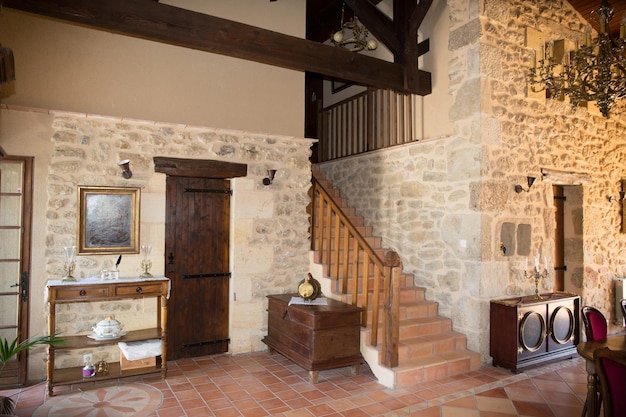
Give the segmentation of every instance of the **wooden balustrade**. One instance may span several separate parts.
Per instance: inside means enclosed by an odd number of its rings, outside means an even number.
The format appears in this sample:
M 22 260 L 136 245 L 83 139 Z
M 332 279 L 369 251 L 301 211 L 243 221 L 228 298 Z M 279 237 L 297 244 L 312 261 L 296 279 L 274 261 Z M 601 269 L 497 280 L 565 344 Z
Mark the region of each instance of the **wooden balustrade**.
M 419 121 L 417 113 L 419 96 L 399 93 L 391 90 L 368 88 L 368 90 L 321 110 L 319 132 L 318 160 L 321 162 L 415 141 L 419 136 Z
M 318 181 L 313 177 L 311 223 L 312 249 L 318 254 L 320 262 L 329 276 L 338 282 L 341 293 L 346 294 L 350 303 L 362 308 L 362 318 L 361 322 L 363 327 L 371 326 L 369 345 L 376 346 L 381 345 L 381 362 L 384 366 L 393 367 L 398 366 L 399 314 L 401 262 L 397 252 L 391 251 L 375 250 L 346 214 Z M 383 340 L 378 341 L 379 330 Z M 381 310 L 384 317 L 378 317 Z

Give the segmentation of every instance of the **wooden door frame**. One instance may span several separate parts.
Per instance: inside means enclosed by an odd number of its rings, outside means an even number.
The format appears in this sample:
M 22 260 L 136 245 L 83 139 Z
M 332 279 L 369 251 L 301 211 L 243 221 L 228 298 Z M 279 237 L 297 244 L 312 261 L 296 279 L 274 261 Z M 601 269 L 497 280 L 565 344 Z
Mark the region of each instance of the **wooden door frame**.
M 20 342 L 29 338 L 29 307 L 31 275 L 31 244 L 32 224 L 33 202 L 33 173 L 34 157 L 30 156 L 24 156 L 8 155 L 0 147 L 0 160 L 5 161 L 20 161 L 24 163 L 23 174 L 23 186 L 22 193 L 23 203 L 22 207 L 21 240 L 19 270 L 19 298 L 20 296 L 17 328 L 17 332 Z M 28 361 L 28 350 L 21 352 L 18 356 L 19 374 L 17 378 L 17 385 L 24 385 L 27 379 Z
M 554 289 L 557 291 L 564 291 L 564 274 L 566 267 L 564 257 L 564 205 L 565 199 L 563 186 L 554 184 L 553 187 L 553 193 L 555 217 L 554 259 Z

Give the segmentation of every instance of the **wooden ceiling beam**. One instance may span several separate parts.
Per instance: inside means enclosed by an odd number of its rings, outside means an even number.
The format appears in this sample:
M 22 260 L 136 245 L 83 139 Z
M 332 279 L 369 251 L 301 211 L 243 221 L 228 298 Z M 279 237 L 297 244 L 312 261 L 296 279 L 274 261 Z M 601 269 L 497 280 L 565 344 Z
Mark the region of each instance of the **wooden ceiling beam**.
M 404 68 L 401 64 L 389 62 L 339 48 L 180 8 L 152 1 L 140 0 L 112 0 L 102 1 L 80 0 L 4 0 L 3 6 L 17 10 L 62 20 L 116 33 L 207 52 L 219 54 L 299 71 L 309 71 L 331 77 L 351 80 L 364 85 L 423 95 L 430 94 L 430 84 L 419 85 L 424 81 L 407 82 Z

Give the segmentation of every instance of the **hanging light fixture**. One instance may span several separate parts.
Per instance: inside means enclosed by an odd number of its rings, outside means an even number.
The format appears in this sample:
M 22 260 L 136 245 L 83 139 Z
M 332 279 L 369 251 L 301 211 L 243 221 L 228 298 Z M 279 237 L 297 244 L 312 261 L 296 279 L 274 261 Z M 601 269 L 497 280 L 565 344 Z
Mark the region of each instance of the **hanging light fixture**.
M 562 55 L 555 50 L 555 42 L 548 42 L 543 46 L 537 67 L 535 57 L 529 75 L 531 89 L 535 92 L 546 90 L 551 98 L 567 96 L 574 110 L 581 102 L 594 101 L 604 117 L 608 118 L 611 110 L 618 100 L 626 97 L 626 16 L 620 23 L 620 35 L 618 39 L 613 39 L 609 32 L 609 23 L 613 17 L 614 11 L 608 0 L 602 0 L 601 6 L 591 13 L 591 19 L 599 23 L 598 38 L 592 39 L 590 26 L 585 32 L 583 44 L 577 45 L 575 50 L 569 52 L 563 51 Z M 557 73 L 558 67 L 562 67 L 561 73 Z
M 377 47 L 377 43 L 374 39 L 367 40 L 369 33 L 368 29 L 361 25 L 357 17 L 355 16 L 349 21 L 344 23 L 344 15 L 345 3 L 342 3 L 341 18 L 341 28 L 331 36 L 331 41 L 333 45 L 343 47 L 353 52 L 357 52 L 364 49 L 371 50 L 375 50 Z M 349 37 L 351 31 L 351 37 L 346 38 L 346 34 L 347 32 Z

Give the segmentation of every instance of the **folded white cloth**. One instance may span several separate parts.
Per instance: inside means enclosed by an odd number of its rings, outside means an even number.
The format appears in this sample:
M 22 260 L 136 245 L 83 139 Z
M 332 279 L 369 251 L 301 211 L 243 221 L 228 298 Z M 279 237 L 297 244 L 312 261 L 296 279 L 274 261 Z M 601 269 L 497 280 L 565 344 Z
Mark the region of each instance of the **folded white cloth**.
M 312 300 L 305 300 L 301 297 L 292 297 L 289 302 L 288 305 L 293 305 L 291 304 L 300 305 L 328 305 L 327 298 L 319 298 Z
M 117 344 L 127 360 L 138 360 L 158 356 L 162 354 L 161 345 L 161 339 L 150 340 L 126 343 L 122 341 Z

